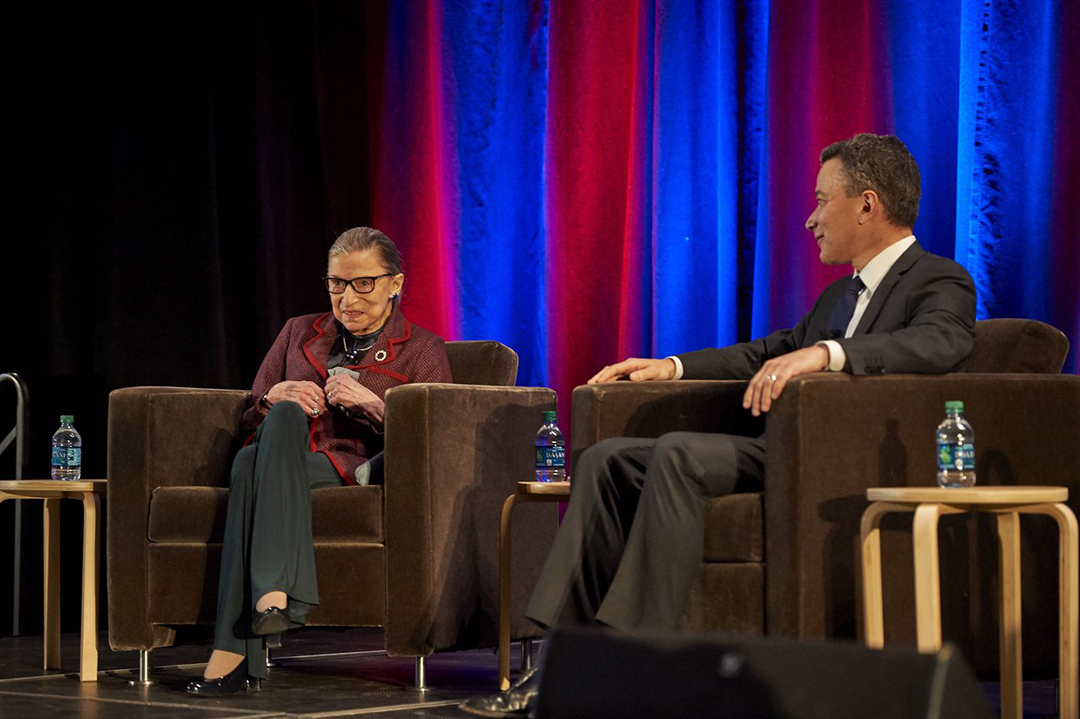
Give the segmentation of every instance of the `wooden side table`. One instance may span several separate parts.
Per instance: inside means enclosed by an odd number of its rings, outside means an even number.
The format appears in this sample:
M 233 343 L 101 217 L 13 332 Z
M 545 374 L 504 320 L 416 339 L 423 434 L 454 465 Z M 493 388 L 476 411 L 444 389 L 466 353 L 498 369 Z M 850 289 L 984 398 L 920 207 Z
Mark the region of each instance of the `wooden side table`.
M 511 521 L 513 508 L 519 504 L 530 502 L 566 502 L 570 494 L 570 482 L 534 482 L 517 482 L 517 492 L 506 499 L 503 506 L 500 525 L 499 584 L 500 592 L 499 619 L 498 669 L 500 690 L 509 689 L 510 633 L 511 539 Z
M 914 512 L 913 533 L 915 573 L 917 644 L 920 652 L 935 652 L 941 648 L 940 583 L 938 556 L 938 521 L 941 515 L 974 511 L 990 512 L 996 515 L 1000 552 L 999 560 L 1001 588 L 1000 624 L 1002 717 L 1021 719 L 1022 714 L 1021 584 L 1019 514 L 1039 514 L 1054 517 L 1059 529 L 1059 689 L 1062 718 L 1078 719 L 1078 640 L 1080 585 L 1078 574 L 1078 528 L 1076 516 L 1064 503 L 1068 497 L 1067 487 L 1022 487 L 924 488 L 868 488 L 867 497 L 872 503 L 863 514 L 861 528 L 865 628 L 867 646 L 878 649 L 884 646 L 880 538 L 880 519 L 889 512 Z
M 80 681 L 97 681 L 98 550 L 100 531 L 99 513 L 100 495 L 106 494 L 107 480 L 60 481 L 56 480 L 0 480 L 0 502 L 10 499 L 43 499 L 44 559 L 44 669 L 60 669 L 60 570 L 59 566 L 60 530 L 60 500 L 66 498 L 82 500 L 84 521 L 83 542 L 81 646 L 80 651 Z

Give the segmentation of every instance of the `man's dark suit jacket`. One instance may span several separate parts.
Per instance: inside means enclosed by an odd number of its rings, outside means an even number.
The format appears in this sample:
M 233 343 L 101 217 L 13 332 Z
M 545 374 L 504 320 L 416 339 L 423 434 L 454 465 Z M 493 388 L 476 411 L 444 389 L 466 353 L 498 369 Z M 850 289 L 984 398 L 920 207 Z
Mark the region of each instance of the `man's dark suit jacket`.
M 827 287 L 818 298 L 813 308 L 794 328 L 780 330 L 760 339 L 720 349 L 706 349 L 679 355 L 685 379 L 750 379 L 766 360 L 833 338 L 844 348 L 846 356 L 845 370 L 854 374 L 944 373 L 957 369 L 973 348 L 976 299 L 974 283 L 965 269 L 954 261 L 925 252 L 916 242 L 894 263 L 877 288 L 852 337 L 846 339 L 832 337 L 828 329 L 830 316 L 849 279 L 844 278 Z

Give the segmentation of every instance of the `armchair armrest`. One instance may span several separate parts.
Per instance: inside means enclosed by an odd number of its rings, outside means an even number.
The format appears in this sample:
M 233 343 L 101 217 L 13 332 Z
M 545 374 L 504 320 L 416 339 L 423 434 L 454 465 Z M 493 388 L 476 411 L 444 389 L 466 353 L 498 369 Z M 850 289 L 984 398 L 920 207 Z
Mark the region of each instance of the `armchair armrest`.
M 530 480 L 534 471 L 534 435 L 541 423 L 541 411 L 556 409 L 556 393 L 550 389 L 419 383 L 389 389 L 385 399 L 385 536 L 387 561 L 386 650 L 392 656 L 426 656 L 435 651 L 496 643 L 498 602 L 498 543 L 500 510 L 505 499 L 516 492 L 516 482 Z M 540 505 L 515 512 L 511 634 L 520 636 L 538 633 L 522 617 L 528 591 L 535 581 L 557 528 L 555 506 Z
M 571 448 L 574 461 L 586 449 L 600 440 L 612 437 L 658 437 L 665 432 L 684 431 L 724 433 L 757 437 L 764 429 L 764 418 L 753 418 L 742 406 L 742 398 L 748 383 L 744 381 L 722 380 L 680 380 L 652 382 L 619 382 L 578 386 L 573 390 L 571 430 L 573 434 Z
M 147 582 L 148 514 L 151 494 L 156 487 L 166 485 L 223 485 L 227 483 L 228 457 L 233 447 L 248 392 L 171 387 L 135 387 L 112 391 L 109 402 L 107 475 L 109 483 L 107 510 L 108 591 L 110 644 L 114 650 L 146 649 L 171 643 L 172 630 L 151 625 L 147 618 Z
M 856 635 L 859 521 L 866 504 L 865 489 L 876 486 L 936 486 L 935 429 L 944 417 L 944 401 L 961 399 L 975 432 L 976 469 L 978 485 L 1067 485 L 1073 510 L 1080 510 L 1080 443 L 1068 439 L 1080 423 L 1080 377 L 1060 375 L 996 374 L 902 375 L 858 378 L 845 374 L 817 374 L 794 379 L 769 413 L 765 492 L 767 586 L 766 609 L 768 634 L 800 637 L 851 636 Z M 910 564 L 890 570 L 907 582 Z M 974 602 L 993 593 L 985 586 L 970 598 Z M 991 565 L 995 554 L 983 547 L 980 555 Z M 1037 584 L 1024 579 L 1024 594 Z

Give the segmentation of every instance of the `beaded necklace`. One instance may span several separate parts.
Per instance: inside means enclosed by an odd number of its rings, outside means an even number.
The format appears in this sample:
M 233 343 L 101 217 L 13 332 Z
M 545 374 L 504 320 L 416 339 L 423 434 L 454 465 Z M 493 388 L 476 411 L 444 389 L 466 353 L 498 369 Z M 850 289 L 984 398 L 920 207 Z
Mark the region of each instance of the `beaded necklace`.
M 344 364 L 349 365 L 358 365 L 364 353 L 371 349 L 377 341 L 383 329 L 382 328 L 370 334 L 354 338 L 355 341 L 350 349 L 347 338 L 352 336 L 346 333 L 342 333 L 343 348 L 345 352 L 344 359 Z

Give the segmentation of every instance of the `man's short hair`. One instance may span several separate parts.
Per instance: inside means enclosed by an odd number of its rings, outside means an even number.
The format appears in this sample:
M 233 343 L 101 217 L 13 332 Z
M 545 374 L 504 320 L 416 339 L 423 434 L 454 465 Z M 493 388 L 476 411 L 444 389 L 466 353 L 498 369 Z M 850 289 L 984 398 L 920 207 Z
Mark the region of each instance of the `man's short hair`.
M 912 228 L 918 215 L 921 190 L 920 174 L 916 161 L 901 140 L 895 136 L 860 133 L 848 139 L 830 144 L 821 153 L 820 160 L 822 164 L 836 156 L 840 159 L 848 196 L 853 197 L 867 190 L 873 190 L 882 202 L 886 219 L 898 227 Z

